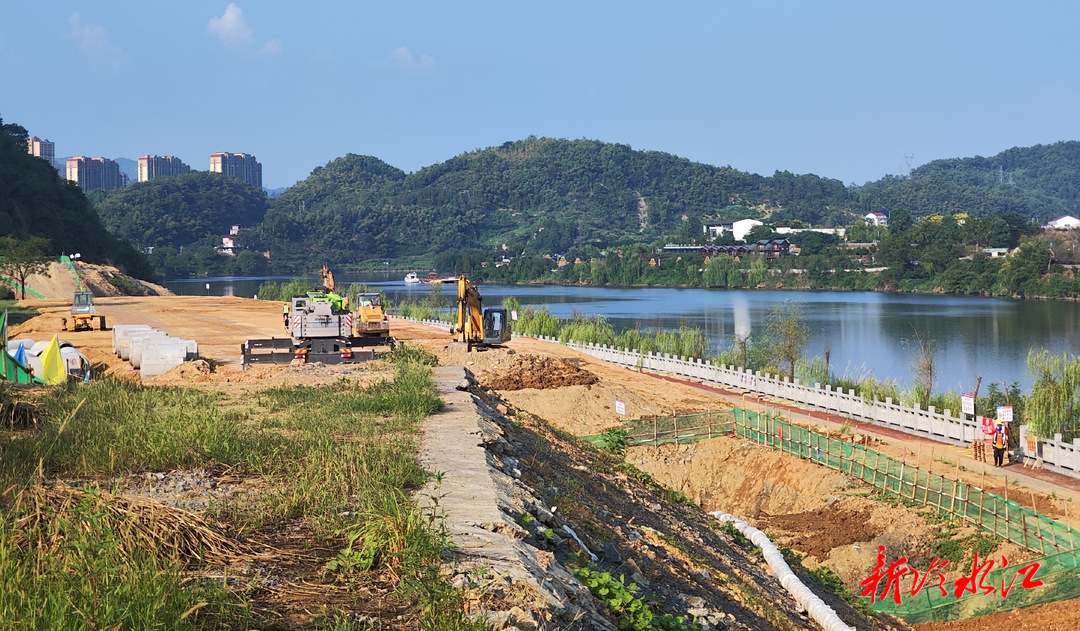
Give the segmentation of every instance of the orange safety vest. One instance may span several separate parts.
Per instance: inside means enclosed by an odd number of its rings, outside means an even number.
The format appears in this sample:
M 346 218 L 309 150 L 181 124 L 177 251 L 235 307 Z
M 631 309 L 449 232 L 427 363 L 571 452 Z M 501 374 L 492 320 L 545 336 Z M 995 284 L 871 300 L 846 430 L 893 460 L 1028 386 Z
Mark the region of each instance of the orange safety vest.
M 1006 435 L 1004 431 L 1000 431 L 995 433 L 994 442 L 994 448 L 1004 448 L 1005 446 Z

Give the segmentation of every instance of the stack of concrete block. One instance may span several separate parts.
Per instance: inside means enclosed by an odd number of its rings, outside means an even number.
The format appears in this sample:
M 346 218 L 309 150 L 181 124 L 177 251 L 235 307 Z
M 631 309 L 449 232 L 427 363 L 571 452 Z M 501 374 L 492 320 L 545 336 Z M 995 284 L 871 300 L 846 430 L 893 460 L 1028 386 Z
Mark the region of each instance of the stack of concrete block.
M 134 368 L 140 370 L 141 378 L 145 380 L 157 376 L 190 359 L 198 359 L 198 346 L 197 341 L 171 337 L 166 333 L 145 325 L 115 325 L 113 329 L 113 350 L 121 359 L 131 362 Z

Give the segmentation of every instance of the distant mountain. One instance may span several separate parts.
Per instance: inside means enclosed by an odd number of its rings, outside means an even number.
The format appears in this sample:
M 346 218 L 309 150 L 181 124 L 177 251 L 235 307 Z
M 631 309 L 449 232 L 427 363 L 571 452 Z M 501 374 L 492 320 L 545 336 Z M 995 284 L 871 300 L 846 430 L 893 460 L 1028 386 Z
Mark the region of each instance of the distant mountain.
M 409 175 L 375 157 L 349 154 L 314 169 L 309 177 L 291 187 L 271 191 L 241 190 L 199 172 L 164 180 L 151 187 L 92 196 L 105 223 L 138 244 L 180 247 L 200 240 L 207 248 L 229 223 L 242 223 L 239 246 L 269 255 L 275 270 L 285 273 L 323 264 L 428 255 L 471 248 L 520 254 L 562 253 L 575 245 L 590 244 L 602 248 L 634 242 L 701 240 L 703 223 L 751 217 L 776 225 L 796 220 L 820 226 L 850 224 L 869 212 L 905 208 L 911 217 L 960 213 L 982 216 L 1013 212 L 1043 223 L 1062 214 L 1080 215 L 1080 141 L 1011 149 L 994 156 L 933 161 L 914 170 L 909 178 L 890 177 L 849 189 L 838 180 L 811 174 L 798 175 L 783 171 L 766 176 L 694 162 L 662 152 L 632 150 L 629 146 L 595 141 L 532 137 L 462 154 Z
M 278 197 L 288 189 L 288 187 L 280 187 L 272 189 L 267 188 L 263 187 L 264 192 L 266 193 L 269 198 L 274 198 Z
M 138 176 L 138 165 L 137 160 L 127 159 L 129 158 L 114 158 L 118 165 L 121 172 L 126 174 L 128 184 L 130 185 L 137 182 Z
M 853 190 L 859 212 L 881 211 L 886 213 L 897 207 L 904 207 L 914 216 L 963 213 L 978 216 L 1015 212 L 1044 224 L 1063 214 L 1080 215 L 1080 141 L 1068 141 L 1051 144 L 1009 149 L 989 158 L 977 157 L 934 160 L 917 168 L 906 178 L 887 177 Z
M 320 168 L 273 200 L 265 221 L 250 234 L 252 246 L 306 266 L 318 259 L 349 261 L 434 253 L 465 247 L 505 248 L 511 252 L 562 252 L 577 242 L 603 246 L 630 241 L 651 241 L 678 233 L 686 239 L 700 238 L 703 222 L 744 216 L 801 217 L 816 222 L 845 220 L 850 199 L 841 181 L 782 172 L 766 177 L 694 162 L 665 153 L 633 151 L 629 146 L 582 140 L 532 138 L 471 152 L 408 175 L 376 158 L 349 154 Z

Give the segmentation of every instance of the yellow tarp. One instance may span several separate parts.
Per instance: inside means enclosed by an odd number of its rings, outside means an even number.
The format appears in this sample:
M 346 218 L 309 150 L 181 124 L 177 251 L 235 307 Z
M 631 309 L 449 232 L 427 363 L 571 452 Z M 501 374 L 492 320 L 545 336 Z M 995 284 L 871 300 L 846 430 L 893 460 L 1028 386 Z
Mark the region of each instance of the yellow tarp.
M 61 355 L 57 337 L 55 335 L 49 345 L 41 352 L 40 357 L 43 366 L 41 378 L 46 385 L 55 385 L 63 383 L 67 377 L 63 359 Z

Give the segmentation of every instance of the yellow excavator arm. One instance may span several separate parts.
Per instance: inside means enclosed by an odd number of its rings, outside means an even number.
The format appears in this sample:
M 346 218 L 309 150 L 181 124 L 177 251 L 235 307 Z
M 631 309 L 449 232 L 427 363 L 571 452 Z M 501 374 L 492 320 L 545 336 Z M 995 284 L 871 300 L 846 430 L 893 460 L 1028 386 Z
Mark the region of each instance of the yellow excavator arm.
M 453 342 L 478 343 L 483 342 L 483 332 L 481 298 L 478 290 L 463 275 L 458 278 L 458 305 L 456 321 L 452 330 Z

